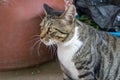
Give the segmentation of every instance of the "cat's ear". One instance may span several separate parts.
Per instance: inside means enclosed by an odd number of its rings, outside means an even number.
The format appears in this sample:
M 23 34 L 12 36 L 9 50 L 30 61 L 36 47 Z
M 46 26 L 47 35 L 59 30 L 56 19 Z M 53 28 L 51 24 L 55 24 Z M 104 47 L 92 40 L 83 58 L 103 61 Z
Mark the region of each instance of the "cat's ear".
M 76 12 L 76 9 L 74 5 L 70 5 L 66 11 L 61 15 L 61 18 L 63 18 L 69 21 L 69 22 L 73 22 L 74 21 L 74 17 Z
M 52 8 L 46 4 L 42 5 L 44 6 L 44 10 L 43 8 L 45 15 L 48 15 L 50 11 L 51 9 L 52 11 Z
M 55 10 L 48 5 L 46 4 L 44 4 L 44 9 L 45 15 L 52 15 L 59 16 L 64 12 L 61 11 Z

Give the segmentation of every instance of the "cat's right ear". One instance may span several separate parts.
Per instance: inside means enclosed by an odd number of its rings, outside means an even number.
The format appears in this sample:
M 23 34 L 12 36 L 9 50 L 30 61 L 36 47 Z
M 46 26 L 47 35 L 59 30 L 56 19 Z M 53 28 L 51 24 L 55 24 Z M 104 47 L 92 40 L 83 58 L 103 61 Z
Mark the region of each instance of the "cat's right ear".
M 70 22 L 70 23 L 74 21 L 74 17 L 76 12 L 76 9 L 74 5 L 70 5 L 66 11 L 65 9 L 65 11 L 60 17 L 65 19 Z

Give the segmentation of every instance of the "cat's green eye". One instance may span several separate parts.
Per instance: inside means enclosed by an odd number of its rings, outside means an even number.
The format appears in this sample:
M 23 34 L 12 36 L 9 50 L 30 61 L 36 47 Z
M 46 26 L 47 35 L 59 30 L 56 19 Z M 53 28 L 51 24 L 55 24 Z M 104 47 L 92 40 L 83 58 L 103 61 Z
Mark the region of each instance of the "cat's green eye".
M 52 30 L 49 26 L 48 31 L 48 32 L 52 32 Z

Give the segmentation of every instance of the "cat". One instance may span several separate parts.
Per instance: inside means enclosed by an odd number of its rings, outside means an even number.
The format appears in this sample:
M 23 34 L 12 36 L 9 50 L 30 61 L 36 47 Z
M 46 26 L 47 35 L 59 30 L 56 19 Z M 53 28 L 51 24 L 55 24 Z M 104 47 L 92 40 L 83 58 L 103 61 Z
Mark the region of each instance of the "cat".
M 57 15 L 47 14 L 47 11 L 45 11 L 46 15 L 45 16 L 40 24 L 41 28 L 41 34 L 40 32 L 41 41 L 47 46 L 56 44 L 57 46 L 57 56 L 60 63 L 61 68 L 63 72 L 63 76 L 64 80 L 120 80 L 120 38 L 115 37 L 105 32 L 101 31 L 99 31 L 88 25 L 82 22 L 81 22 L 74 18 L 76 11 L 76 9 L 74 5 L 70 5 L 67 10 L 66 10 L 59 16 Z

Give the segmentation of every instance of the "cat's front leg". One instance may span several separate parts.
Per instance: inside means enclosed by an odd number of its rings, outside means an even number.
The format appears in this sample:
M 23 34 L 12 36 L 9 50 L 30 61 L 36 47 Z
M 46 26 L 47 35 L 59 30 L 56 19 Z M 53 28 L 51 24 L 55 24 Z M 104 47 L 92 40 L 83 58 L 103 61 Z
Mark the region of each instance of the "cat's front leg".
M 63 71 L 63 80 L 73 80 L 70 75 L 68 70 L 60 63 L 61 70 Z

